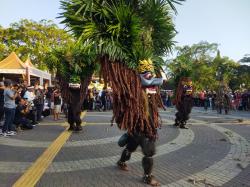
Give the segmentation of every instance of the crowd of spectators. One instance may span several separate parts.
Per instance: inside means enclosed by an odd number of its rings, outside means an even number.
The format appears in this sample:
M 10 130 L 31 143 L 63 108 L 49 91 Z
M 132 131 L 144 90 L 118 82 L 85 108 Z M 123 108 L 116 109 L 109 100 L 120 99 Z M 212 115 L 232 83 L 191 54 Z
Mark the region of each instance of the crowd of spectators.
M 63 102 L 59 88 L 55 87 L 49 87 L 45 89 L 37 83 L 34 84 L 34 86 L 28 86 L 26 82 L 19 84 L 15 84 L 10 80 L 6 79 L 4 82 L 0 82 L 0 135 L 6 137 L 16 135 L 18 131 L 29 129 L 33 129 L 43 118 L 53 113 L 54 121 L 60 120 L 59 116 L 62 111 L 67 118 L 67 104 Z M 104 87 L 103 90 L 99 91 L 94 88 L 88 90 L 86 99 L 83 104 L 83 108 L 89 111 L 106 111 L 112 109 L 112 96 L 111 91 Z
M 217 93 L 214 91 L 204 91 L 196 92 L 193 94 L 194 102 L 194 106 L 197 107 L 202 107 L 206 110 L 209 108 L 213 110 L 217 110 L 219 112 L 217 113 L 222 113 L 221 108 L 222 106 L 226 111 L 231 110 L 237 111 L 235 110 L 244 111 L 250 111 L 250 90 L 247 90 L 243 91 L 236 91 L 232 92 L 224 93 L 222 100 L 220 104 L 219 99 Z M 164 90 L 162 91 L 161 92 L 161 96 L 163 103 L 165 107 L 169 107 L 173 106 L 172 101 L 173 101 L 175 96 L 174 95 L 173 91 L 169 90 Z
M 6 79 L 4 82 L 0 82 L 0 135 L 6 137 L 12 136 L 17 134 L 17 132 L 27 129 L 32 129 L 43 120 L 43 118 L 53 113 L 54 121 L 60 120 L 59 118 L 61 111 L 67 118 L 67 104 L 63 102 L 59 88 L 55 87 L 49 87 L 45 89 L 37 83 L 34 84 L 34 86 L 28 86 L 26 82 L 19 84 L 15 84 L 10 80 Z M 112 96 L 111 91 L 104 87 L 103 90 L 99 91 L 94 88 L 88 90 L 86 98 L 83 105 L 83 108 L 89 111 L 104 111 L 112 109 Z
M 103 90 L 99 91 L 97 89 L 93 88 L 94 89 L 89 89 L 87 93 L 87 96 L 84 102 L 84 108 L 90 111 L 96 110 L 97 111 L 102 111 L 111 110 L 112 108 L 113 103 L 112 92 L 105 87 L 104 86 Z
M 84 108 L 90 111 L 96 110 L 97 111 L 102 111 L 111 110 L 112 108 L 112 93 L 111 91 L 104 87 L 102 91 L 99 91 L 95 89 L 89 89 L 87 95 L 87 97 L 84 103 Z M 227 110 L 237 110 L 250 111 L 250 90 L 246 90 L 241 92 L 239 91 L 232 92 L 226 93 L 224 94 L 223 105 L 223 109 L 227 108 Z M 206 110 L 209 108 L 213 110 L 218 110 L 219 114 L 221 109 L 218 105 L 218 101 L 217 94 L 215 91 L 200 91 L 202 92 L 197 92 L 193 94 L 194 102 L 194 106 L 198 107 L 202 107 Z M 162 101 L 165 107 L 171 107 L 173 106 L 174 94 L 172 90 L 163 90 L 162 89 L 161 94 Z
M 172 90 L 163 90 L 162 89 L 161 94 L 162 101 L 165 107 L 170 107 L 174 104 L 172 104 L 173 97 L 174 95 Z
M 59 89 L 55 88 L 48 88 L 44 89 L 44 87 L 39 85 L 39 83 L 35 83 L 34 86 L 28 86 L 26 82 L 19 84 L 13 84 L 12 80 L 7 79 L 3 82 L 0 82 L 0 135 L 6 137 L 16 135 L 18 131 L 21 131 L 27 129 L 33 129 L 36 125 L 40 123 L 44 117 L 49 116 L 52 112 L 54 115 L 54 120 L 59 120 L 59 114 L 61 111 L 62 100 L 61 98 Z
M 233 110 L 237 110 L 250 111 L 250 90 L 246 90 L 241 92 L 239 91 L 229 92 L 224 94 L 225 99 L 226 97 L 225 101 L 227 101 L 230 109 Z M 194 105 L 198 107 L 204 107 L 205 109 L 210 108 L 213 110 L 216 110 L 217 106 L 216 107 L 217 101 L 217 93 L 214 91 L 202 91 L 194 95 Z
M 37 83 L 32 86 L 28 86 L 26 82 L 22 84 L 13 84 L 11 80 L 7 79 L 3 82 L 0 82 L 0 135 L 7 137 L 15 135 L 19 130 L 32 129 L 45 117 L 53 113 L 54 120 L 59 120 L 59 113 L 64 112 L 67 116 L 67 104 L 64 103 L 59 89 L 52 87 L 44 88 Z M 89 111 L 102 111 L 111 110 L 113 103 L 112 92 L 105 87 L 100 92 L 94 88 L 88 90 L 86 99 L 84 101 L 83 108 Z M 224 94 L 226 104 L 223 103 L 224 108 L 229 107 L 225 110 L 233 109 L 231 110 L 239 110 L 250 111 L 250 90 L 242 92 L 233 92 Z M 203 107 L 206 111 L 209 107 L 213 110 L 221 110 L 218 106 L 218 98 L 216 92 L 212 91 L 201 91 L 201 92 L 193 94 L 194 102 L 194 106 L 199 107 Z M 162 91 L 161 95 L 163 103 L 166 107 L 171 107 L 174 95 L 172 90 L 169 91 Z

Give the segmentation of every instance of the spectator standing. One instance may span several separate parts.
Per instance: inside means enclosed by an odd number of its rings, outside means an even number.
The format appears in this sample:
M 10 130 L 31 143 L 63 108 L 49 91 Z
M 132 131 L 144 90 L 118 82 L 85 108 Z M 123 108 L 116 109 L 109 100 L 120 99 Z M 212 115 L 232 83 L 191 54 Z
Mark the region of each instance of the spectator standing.
M 108 110 L 112 110 L 113 106 L 113 100 L 112 93 L 113 92 L 109 91 L 107 93 L 107 108 Z
M 248 97 L 247 91 L 244 91 L 245 92 L 241 95 L 242 109 L 246 111 L 247 111 Z
M 167 107 L 171 107 L 172 106 L 172 102 L 173 92 L 172 91 L 168 91 L 167 94 Z
M 2 82 L 0 82 L 0 121 L 2 121 L 4 116 L 4 83 Z
M 41 121 L 41 118 L 44 105 L 44 98 L 43 87 L 38 85 L 36 85 L 35 90 L 35 95 L 34 104 L 36 108 L 37 112 L 37 120 L 38 122 Z
M 48 102 L 50 102 L 49 106 L 51 110 L 51 113 L 55 114 L 54 113 L 54 93 L 55 89 L 53 88 L 52 88 L 47 91 L 51 93 L 47 96 L 49 97 L 50 95 L 50 101 Z
M 100 97 L 98 93 L 96 93 L 95 100 L 94 109 L 100 112 L 101 111 L 101 107 L 102 105 Z
M 167 107 L 167 98 L 168 100 L 167 96 L 167 92 L 163 91 L 162 90 L 161 95 L 162 101 L 165 107 Z
M 27 81 L 24 81 L 22 86 L 23 86 L 20 96 L 23 98 L 24 98 L 25 93 L 28 89 L 27 88 L 28 86 Z
M 200 107 L 204 107 L 205 96 L 205 92 L 203 91 L 202 90 L 199 94 L 199 105 Z
M 36 125 L 37 123 L 37 113 L 36 108 L 33 101 L 34 101 L 35 97 L 34 91 L 34 87 L 32 86 L 31 86 L 27 88 L 27 90 L 24 95 L 23 98 L 26 99 L 27 102 L 30 107 L 29 113 L 28 116 L 29 119 L 32 120 L 32 125 Z
M 103 89 L 101 95 L 101 99 L 103 111 L 106 111 L 107 107 L 107 96 L 106 98 L 107 92 L 106 87 L 103 87 Z
M 247 93 L 247 109 L 250 110 L 250 88 Z
M 59 90 L 57 89 L 56 89 L 53 94 L 54 102 L 54 120 L 59 120 L 59 114 L 61 111 L 61 95 Z
M 204 107 L 204 108 L 207 112 L 207 110 L 209 106 L 209 100 L 208 93 L 205 91 L 204 90 L 203 101 L 204 105 L 203 103 Z
M 197 91 L 196 93 L 195 91 L 193 95 L 194 101 L 194 106 L 200 107 L 199 106 L 199 99 Z
M 18 97 L 19 96 L 18 91 L 13 90 L 12 87 L 12 81 L 8 79 L 7 78 L 4 82 L 5 87 L 4 94 L 4 105 L 5 121 L 3 127 L 2 132 L 4 136 L 13 135 L 15 135 L 13 124 L 15 115 L 15 110 L 16 106 L 15 101 L 16 97 Z
M 23 98 L 27 100 L 29 103 L 33 104 L 33 100 L 35 99 L 34 88 L 35 87 L 31 86 L 29 87 L 28 87 L 24 94 Z
M 212 105 L 212 110 L 215 110 L 216 108 L 215 101 L 216 103 L 216 92 L 214 90 L 212 93 L 212 102 L 211 107 Z
M 236 110 L 239 110 L 241 98 L 241 93 L 237 91 L 235 94 L 235 100 Z
M 230 107 L 230 98 L 229 94 L 226 94 L 225 92 L 224 96 L 224 100 L 223 103 L 224 101 L 223 105 L 224 105 L 225 114 L 228 114 Z
M 45 97 L 48 104 L 48 107 L 51 108 L 51 101 L 53 93 L 53 91 L 51 87 L 47 88 L 45 91 L 45 96 L 47 97 Z

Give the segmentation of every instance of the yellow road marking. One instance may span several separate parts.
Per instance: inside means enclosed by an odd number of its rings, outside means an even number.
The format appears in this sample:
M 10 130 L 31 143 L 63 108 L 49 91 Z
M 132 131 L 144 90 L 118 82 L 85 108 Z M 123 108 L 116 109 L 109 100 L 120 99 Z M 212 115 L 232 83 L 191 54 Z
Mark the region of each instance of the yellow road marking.
M 68 128 L 66 128 L 57 138 L 43 153 L 32 165 L 15 183 L 13 186 L 16 187 L 28 187 L 35 186 L 46 170 L 52 162 L 55 157 L 57 154 L 61 149 L 68 139 L 72 133 L 72 131 L 68 131 Z M 86 112 L 84 112 L 81 114 L 81 118 L 83 118 L 85 116 Z
M 95 123 L 89 122 L 84 122 L 85 125 L 106 125 L 110 124 L 108 125 L 112 124 L 109 122 L 105 122 L 107 123 L 103 122 L 93 122 Z
M 62 123 L 48 123 L 44 124 L 46 123 L 39 125 L 39 127 L 44 126 L 58 126 L 67 127 L 68 125 L 68 123 L 66 122 Z
M 88 116 L 89 117 L 105 117 L 109 118 L 112 117 L 112 114 L 108 115 L 103 115 L 102 113 L 98 114 L 93 114 L 89 113 Z

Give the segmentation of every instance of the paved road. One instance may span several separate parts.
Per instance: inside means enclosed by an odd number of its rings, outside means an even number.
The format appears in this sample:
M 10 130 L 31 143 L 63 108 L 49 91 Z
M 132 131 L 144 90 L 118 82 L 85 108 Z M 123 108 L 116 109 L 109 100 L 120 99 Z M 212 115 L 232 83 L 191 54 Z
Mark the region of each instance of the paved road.
M 133 154 L 129 164 L 130 172 L 123 172 L 117 169 L 115 165 L 120 156 L 122 149 L 117 144 L 117 140 L 123 132 L 116 127 L 110 127 L 109 123 L 112 116 L 112 112 L 87 112 L 84 121 L 85 126 L 83 132 L 70 134 L 69 137 L 65 138 L 65 127 L 64 120 L 54 122 L 49 118 L 45 119 L 43 123 L 39 125 L 32 130 L 20 132 L 17 136 L 8 138 L 0 137 L 0 187 L 11 186 L 16 182 L 24 178 L 35 181 L 35 186 L 43 187 L 46 186 L 68 186 L 72 187 L 77 186 L 94 186 L 98 187 L 107 186 L 146 186 L 141 181 L 142 172 L 141 161 L 142 156 L 139 149 Z M 218 186 L 231 187 L 250 186 L 250 113 L 244 112 L 232 112 L 231 115 L 219 115 L 212 111 L 205 111 L 200 108 L 194 108 L 190 119 L 188 123 L 189 129 L 185 130 L 177 129 L 172 126 L 174 117 L 175 109 L 171 108 L 160 112 L 163 123 L 162 127 L 159 131 L 159 138 L 157 142 L 157 153 L 154 158 L 154 174 L 163 186 L 172 187 Z M 35 164 L 43 159 L 39 166 Z M 18 186 L 30 186 L 24 183 Z M 62 138 L 63 136 L 66 142 L 64 143 Z M 55 157 L 49 156 L 53 153 Z

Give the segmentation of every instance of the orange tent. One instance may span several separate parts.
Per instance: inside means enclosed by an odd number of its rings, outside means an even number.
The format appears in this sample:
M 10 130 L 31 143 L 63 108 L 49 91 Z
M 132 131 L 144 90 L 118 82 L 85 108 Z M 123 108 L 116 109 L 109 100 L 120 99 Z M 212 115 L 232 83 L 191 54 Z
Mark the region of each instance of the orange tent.
M 9 73 L 9 72 L 14 74 L 18 74 L 23 73 L 25 74 L 26 68 L 25 64 L 23 63 L 15 53 L 16 52 L 12 52 L 10 55 L 0 62 L 0 73 Z

